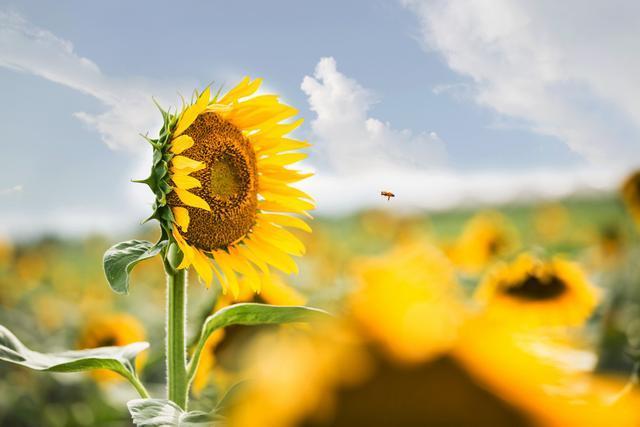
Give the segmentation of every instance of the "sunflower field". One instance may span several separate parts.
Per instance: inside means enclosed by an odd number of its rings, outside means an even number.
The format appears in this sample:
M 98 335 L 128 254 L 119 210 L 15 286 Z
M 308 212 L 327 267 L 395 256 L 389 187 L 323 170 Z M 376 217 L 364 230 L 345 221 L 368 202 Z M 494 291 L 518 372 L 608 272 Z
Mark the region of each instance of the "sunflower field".
M 254 240 L 268 250 L 251 250 L 251 271 L 240 246 L 206 256 L 197 236 L 199 215 L 186 194 L 166 197 L 160 180 L 155 182 L 158 218 L 173 218 L 159 229 L 148 224 L 134 232 L 134 242 L 169 241 L 154 257 L 149 246 L 125 260 L 126 279 L 110 277 L 108 258 L 122 236 L 97 235 L 76 239 L 45 238 L 0 243 L 0 358 L 11 363 L 0 363 L 0 426 L 100 426 L 163 425 L 298 426 L 640 426 L 640 390 L 636 387 L 640 359 L 640 251 L 637 222 L 640 198 L 638 174 L 622 185 L 620 193 L 567 198 L 557 201 L 428 212 L 401 213 L 389 208 L 302 221 L 300 217 L 263 213 L 266 236 Z M 214 191 L 226 197 L 255 177 L 234 175 L 235 150 L 242 154 L 243 138 L 216 166 L 206 168 L 222 176 Z M 185 324 L 182 372 L 171 365 L 172 327 L 170 310 L 177 310 Z M 240 222 L 208 233 L 229 243 L 245 233 Z M 179 264 L 171 260 L 173 250 L 184 253 L 179 260 L 192 259 L 189 277 L 171 278 Z M 173 368 L 187 379 L 183 391 L 166 390 L 167 376 Z M 173 301 L 171 280 L 185 279 L 183 303 Z M 185 162 L 190 171 L 207 158 L 204 148 Z M 193 192 L 214 211 L 221 198 Z M 285 237 L 279 236 L 280 225 L 295 225 Z M 284 258 L 293 253 L 300 256 L 292 266 Z M 185 133 L 197 142 L 200 129 Z M 278 174 L 268 179 L 277 191 Z M 174 172 L 180 154 L 173 151 Z M 188 173 L 179 180 L 189 188 Z M 197 125 L 219 129 L 215 122 Z M 299 148 L 293 141 L 284 152 Z M 196 265 L 201 256 L 207 268 Z

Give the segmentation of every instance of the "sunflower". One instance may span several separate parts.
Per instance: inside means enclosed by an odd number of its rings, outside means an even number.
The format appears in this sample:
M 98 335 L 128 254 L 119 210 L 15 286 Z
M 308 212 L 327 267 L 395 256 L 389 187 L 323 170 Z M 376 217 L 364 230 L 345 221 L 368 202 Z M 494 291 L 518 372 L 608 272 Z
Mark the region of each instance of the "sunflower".
M 445 353 L 416 364 L 396 363 L 395 358 L 363 343 L 347 324 L 316 326 L 308 335 L 293 330 L 270 335 L 259 340 L 248 353 L 247 374 L 252 380 L 239 395 L 229 414 L 229 426 L 311 427 L 367 425 L 371 427 L 393 426 L 522 427 L 637 426 L 640 419 L 636 409 L 639 399 L 636 390 L 614 404 L 610 404 L 622 385 L 599 377 L 570 374 L 518 346 L 509 332 L 498 325 L 487 325 L 484 320 L 471 319 L 463 326 L 453 347 Z
M 156 196 L 152 218 L 159 220 L 163 230 L 163 238 L 177 244 L 183 256 L 176 268 L 183 269 L 193 266 L 201 280 L 209 286 L 215 276 L 226 293 L 229 289 L 236 296 L 240 291 L 237 275 L 249 277 L 253 291 L 258 291 L 263 279 L 268 279 L 271 266 L 287 274 L 297 273 L 297 266 L 290 256 L 301 256 L 305 251 L 304 245 L 286 227 L 310 232 L 310 228 L 299 216 L 310 217 L 308 211 L 315 207 L 310 196 L 291 185 L 312 175 L 293 170 L 289 166 L 304 159 L 307 155 L 298 151 L 310 144 L 285 136 L 301 124 L 302 120 L 291 121 L 298 111 L 280 102 L 276 95 L 254 95 L 262 81 L 246 77 L 225 95 L 217 94 L 212 97 L 209 87 L 194 97 L 194 101 L 177 114 L 172 114 L 161 109 L 164 123 L 158 139 L 148 139 L 155 151 L 151 176 L 143 181 L 153 189 Z
M 485 306 L 489 314 L 503 316 L 513 322 L 525 325 L 564 325 L 569 326 L 581 324 L 591 315 L 598 301 L 596 289 L 590 284 L 581 268 L 576 264 L 556 257 L 546 262 L 527 253 L 519 255 L 511 264 L 503 263 L 495 265 L 485 276 L 475 292 L 474 299 Z
M 115 346 L 121 346 L 145 340 L 145 333 L 144 328 L 138 320 L 130 315 L 122 313 L 116 313 L 97 316 L 89 320 L 81 332 L 76 346 L 80 349 Z M 118 374 L 107 370 L 95 370 L 90 373 L 98 382 L 111 382 L 122 378 Z M 144 357 L 138 357 L 136 360 L 136 365 L 139 370 L 144 362 Z
M 364 259 L 355 263 L 354 270 L 357 285 L 350 297 L 348 303 L 351 314 L 365 334 L 400 361 L 411 362 L 421 361 L 433 357 L 447 348 L 455 337 L 455 330 L 465 315 L 453 265 L 439 249 L 424 243 L 413 242 L 400 244 L 388 253 L 381 256 Z
M 630 175 L 623 183 L 621 192 L 624 200 L 637 225 L 640 225 L 640 170 Z
M 497 259 L 513 252 L 519 245 L 518 235 L 515 229 L 501 213 L 493 211 L 488 211 L 477 214 L 466 223 L 463 231 L 450 252 L 451 260 L 464 272 L 470 274 L 476 274 L 481 272 L 491 263 Z

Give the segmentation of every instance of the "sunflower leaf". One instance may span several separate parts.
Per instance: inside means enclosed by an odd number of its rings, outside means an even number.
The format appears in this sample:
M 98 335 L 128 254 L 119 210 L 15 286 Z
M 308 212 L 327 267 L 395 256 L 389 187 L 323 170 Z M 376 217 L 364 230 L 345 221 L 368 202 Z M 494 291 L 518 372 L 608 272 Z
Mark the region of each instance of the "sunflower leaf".
M 215 426 L 217 421 L 222 419 L 212 413 L 197 411 L 184 412 L 178 405 L 171 401 L 162 399 L 136 399 L 128 402 L 127 405 L 135 425 L 139 427 L 167 427 L 171 426 L 180 427 L 196 427 Z
M 239 303 L 224 308 L 210 316 L 204 322 L 198 342 L 192 359 L 189 364 L 189 378 L 191 379 L 195 374 L 199 360 L 200 354 L 207 340 L 212 333 L 218 329 L 233 325 L 243 325 L 248 326 L 255 325 L 278 324 L 301 322 L 307 322 L 319 317 L 330 316 L 328 312 L 317 308 L 302 306 L 282 306 L 254 303 Z
M 104 347 L 82 350 L 47 353 L 42 353 L 34 351 L 25 346 L 11 331 L 0 324 L 0 360 L 30 368 L 38 371 L 59 372 L 76 372 L 97 369 L 107 369 L 120 374 L 128 379 L 135 377 L 135 359 L 138 353 L 148 348 L 149 344 L 145 342 L 139 342 L 119 347 Z
M 129 276 L 134 266 L 141 261 L 152 257 L 158 254 L 167 242 L 161 242 L 155 245 L 150 242 L 141 240 L 131 240 L 129 241 L 121 242 L 113 246 L 106 251 L 103 258 L 104 271 L 108 282 L 113 291 L 120 294 L 127 294 L 129 290 Z

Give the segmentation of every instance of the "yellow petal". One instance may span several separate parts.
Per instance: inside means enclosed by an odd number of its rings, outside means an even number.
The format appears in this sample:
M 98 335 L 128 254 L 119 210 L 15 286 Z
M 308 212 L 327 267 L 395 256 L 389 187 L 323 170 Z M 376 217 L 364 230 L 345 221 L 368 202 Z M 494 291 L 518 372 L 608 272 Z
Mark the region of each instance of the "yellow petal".
M 199 208 L 209 211 L 211 210 L 209 204 L 205 200 L 194 194 L 186 190 L 178 188 L 173 189 L 178 196 L 181 202 L 188 206 Z
M 268 138 L 276 138 L 281 137 L 289 133 L 294 130 L 298 127 L 303 123 L 303 119 L 299 119 L 291 123 L 277 124 L 272 124 L 267 127 L 261 129 L 256 135 L 256 136 Z
M 261 194 L 267 202 L 268 201 L 275 202 L 281 205 L 288 207 L 307 211 L 315 209 L 315 205 L 313 203 L 303 200 L 297 198 L 282 196 L 271 193 L 265 192 Z
M 183 254 L 183 258 L 182 261 L 178 267 L 178 269 L 182 269 L 187 268 L 191 265 L 194 255 L 193 256 L 194 249 L 189 245 L 188 245 L 184 239 L 180 234 L 176 226 L 172 228 L 172 233 L 179 247 Z
M 175 222 L 182 230 L 185 234 L 187 232 L 190 220 L 189 214 L 187 209 L 183 207 L 173 207 L 172 210 L 174 216 Z
M 171 178 L 174 183 L 176 187 L 184 190 L 188 190 L 193 188 L 197 188 L 201 187 L 201 182 L 196 178 L 184 174 L 176 173 L 171 174 Z
M 174 138 L 182 134 L 195 120 L 206 108 L 208 104 L 210 97 L 210 89 L 208 86 L 199 97 L 195 103 L 186 108 L 180 116 L 176 128 L 173 133 Z
M 267 264 L 255 254 L 249 250 L 246 246 L 241 246 L 237 245 L 239 246 L 235 246 L 235 250 L 237 250 L 239 254 L 247 259 L 258 267 L 264 274 L 269 275 L 270 273 L 269 269 Z
M 298 171 L 274 166 L 269 166 L 260 168 L 260 180 L 262 181 L 276 183 L 285 183 L 289 184 L 298 182 L 314 175 L 313 173 L 302 173 Z
M 220 250 L 215 251 L 211 251 L 217 264 L 222 271 L 225 277 L 234 298 L 238 298 L 240 289 L 237 280 L 236 276 L 233 270 L 227 262 L 227 258 L 225 257 L 227 254 Z
M 277 248 L 254 235 L 253 234 L 251 239 L 246 241 L 246 246 L 253 252 L 267 263 L 273 266 L 286 274 L 298 274 L 298 268 L 295 262 L 288 255 Z
M 303 215 L 310 219 L 314 218 L 304 209 L 301 209 L 296 207 L 288 206 L 275 202 L 263 200 L 258 202 L 258 207 L 260 210 L 273 212 L 290 213 L 298 213 Z
M 281 196 L 297 198 L 302 199 L 306 199 L 310 201 L 314 201 L 312 197 L 303 191 L 299 189 L 285 185 L 275 185 L 267 180 L 260 180 L 259 190 L 259 194 L 270 193 L 276 196 Z
M 284 166 L 289 165 L 295 163 L 304 159 L 308 156 L 306 153 L 287 153 L 283 154 L 272 155 L 258 159 L 258 165 L 265 165 Z
M 258 223 L 254 228 L 254 233 L 262 239 L 286 253 L 297 256 L 302 256 L 305 252 L 305 248 L 301 241 L 288 231 L 282 228 L 272 225 L 271 223 Z
M 186 150 L 194 145 L 194 140 L 190 136 L 186 135 L 181 135 L 172 140 L 171 145 L 170 151 L 174 154 L 179 154 Z
M 258 78 L 251 81 L 249 77 L 247 76 L 237 85 L 232 89 L 222 98 L 217 103 L 224 104 L 232 103 L 241 98 L 249 96 L 256 92 L 262 83 L 262 79 Z
M 178 155 L 173 157 L 171 161 L 174 168 L 178 170 L 184 169 L 188 169 L 199 170 L 205 167 L 205 163 L 190 158 L 182 155 Z
M 213 278 L 213 275 L 210 261 L 204 253 L 197 249 L 193 251 L 194 253 L 193 263 L 192 264 L 199 276 L 205 283 L 208 288 L 210 286 Z
M 308 232 L 312 231 L 311 227 L 300 218 L 288 215 L 282 215 L 261 213 L 257 216 L 266 221 L 283 226 L 295 228 Z

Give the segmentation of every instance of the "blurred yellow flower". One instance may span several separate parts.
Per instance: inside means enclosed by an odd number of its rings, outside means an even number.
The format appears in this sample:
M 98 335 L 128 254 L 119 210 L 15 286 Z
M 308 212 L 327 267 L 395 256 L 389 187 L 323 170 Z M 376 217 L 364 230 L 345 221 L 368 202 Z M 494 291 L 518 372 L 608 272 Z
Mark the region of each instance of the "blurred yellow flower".
M 228 425 L 235 427 L 289 427 L 300 425 L 299 421 L 310 414 L 326 415 L 332 409 L 334 389 L 337 385 L 350 385 L 362 381 L 368 374 L 371 367 L 368 358 L 364 352 L 357 337 L 347 330 L 332 324 L 314 325 L 315 334 L 308 334 L 295 329 L 284 329 L 277 333 L 264 335 L 247 349 L 244 365 L 246 369 L 244 376 L 251 379 L 232 408 Z
M 501 213 L 493 211 L 488 211 L 477 214 L 467 222 L 462 233 L 451 250 L 450 256 L 454 263 L 464 272 L 470 274 L 476 274 L 481 272 L 490 264 L 502 256 L 508 255 L 517 249 L 519 245 L 519 238 L 516 230 Z
M 577 264 L 556 257 L 546 262 L 526 253 L 520 255 L 511 263 L 501 262 L 488 271 L 475 292 L 474 299 L 483 306 L 488 314 L 504 318 L 505 321 L 526 326 L 552 325 L 561 326 L 574 326 L 582 324 L 592 313 L 598 302 L 598 291 L 587 279 L 585 274 Z
M 168 156 L 168 166 L 155 162 L 153 171 L 158 171 L 166 182 L 159 186 L 157 209 L 171 209 L 157 216 L 162 220 L 171 219 L 167 226 L 184 255 L 178 269 L 193 266 L 202 280 L 209 285 L 216 276 L 226 293 L 229 289 L 236 297 L 240 292 L 237 275 L 249 277 L 253 291 L 260 290 L 261 279 L 271 266 L 288 274 L 297 272 L 297 266 L 290 256 L 301 256 L 305 251 L 304 245 L 286 227 L 310 231 L 309 226 L 300 218 L 291 214 L 309 215 L 314 206 L 310 195 L 290 185 L 310 176 L 287 167 L 307 157 L 299 149 L 309 147 L 308 143 L 285 136 L 300 125 L 302 121 L 286 122 L 297 114 L 297 110 L 280 102 L 277 95 L 253 95 L 261 85 L 261 79 L 246 78 L 224 95 L 217 94 L 212 97 L 209 87 L 180 112 L 174 125 L 169 125 L 170 138 L 159 154 Z
M 466 320 L 451 351 L 422 363 L 399 364 L 360 342 L 347 325 L 315 326 L 310 334 L 290 331 L 261 338 L 248 353 L 246 377 L 251 379 L 231 410 L 229 422 L 230 427 L 351 427 L 355 426 L 380 427 L 396 426 L 517 427 L 634 427 L 640 420 L 638 393 L 632 392 L 612 404 L 622 384 L 597 377 L 568 373 L 524 350 L 500 324 L 489 324 L 483 318 Z
M 145 340 L 145 333 L 144 328 L 140 322 L 134 317 L 128 314 L 120 313 L 110 314 L 98 315 L 88 320 L 78 339 L 77 346 L 80 349 L 101 347 L 108 346 L 121 346 Z M 95 370 L 91 372 L 91 376 L 99 382 L 110 382 L 122 379 L 118 374 L 107 370 Z M 144 357 L 137 356 L 136 363 L 138 369 L 143 365 Z
M 386 255 L 362 260 L 355 263 L 354 269 L 357 286 L 347 300 L 351 313 L 369 337 L 380 344 L 391 354 L 399 360 L 411 362 L 421 361 L 447 349 L 455 338 L 455 329 L 464 317 L 464 313 L 455 276 L 453 265 L 440 250 L 425 243 L 406 243 L 398 246 Z

